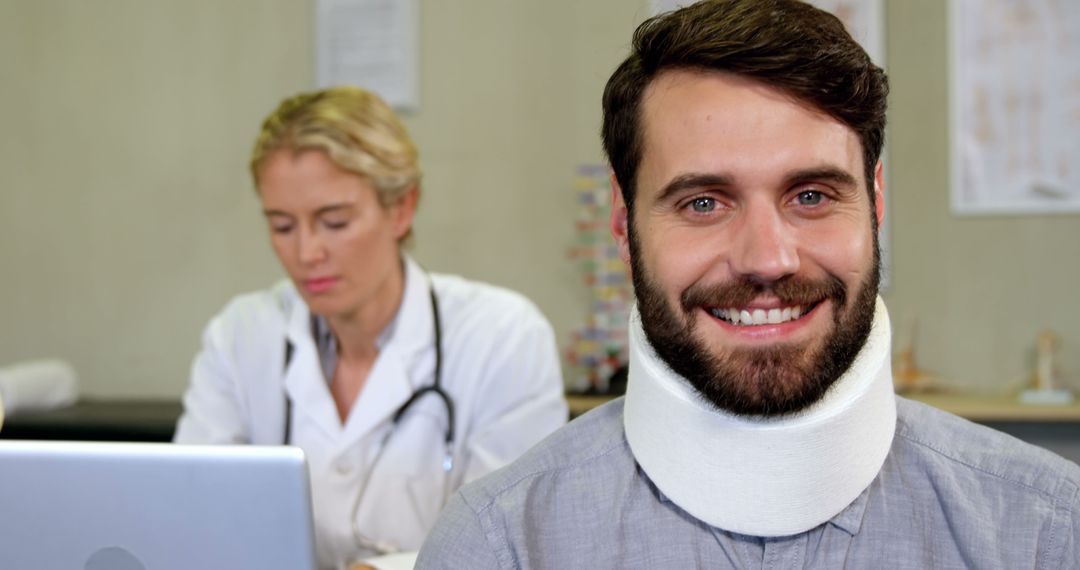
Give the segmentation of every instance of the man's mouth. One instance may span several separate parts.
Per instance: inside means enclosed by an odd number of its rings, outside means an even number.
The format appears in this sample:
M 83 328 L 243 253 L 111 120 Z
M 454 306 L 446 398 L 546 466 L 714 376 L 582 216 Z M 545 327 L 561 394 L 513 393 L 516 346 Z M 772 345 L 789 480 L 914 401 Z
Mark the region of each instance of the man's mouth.
M 815 308 L 821 301 L 806 305 L 793 305 L 766 309 L 762 308 L 718 308 L 710 307 L 706 309 L 712 316 L 732 325 L 739 326 L 749 326 L 771 324 L 780 324 L 798 320 Z

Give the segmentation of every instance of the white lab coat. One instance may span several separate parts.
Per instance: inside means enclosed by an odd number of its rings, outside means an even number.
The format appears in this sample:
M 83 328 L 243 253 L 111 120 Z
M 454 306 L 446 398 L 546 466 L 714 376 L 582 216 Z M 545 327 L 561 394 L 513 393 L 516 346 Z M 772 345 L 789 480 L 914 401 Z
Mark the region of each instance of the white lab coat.
M 369 478 L 357 516 L 358 528 L 369 538 L 391 542 L 403 550 L 417 550 L 449 494 L 460 486 L 508 463 L 565 422 L 567 415 L 555 338 L 549 323 L 529 300 L 512 291 L 447 275 L 427 275 L 407 256 L 404 298 L 364 387 L 343 426 L 321 369 L 307 306 L 287 280 L 268 290 L 237 297 L 210 323 L 204 333 L 202 350 L 196 358 L 174 441 L 181 443 L 232 443 L 281 444 L 284 436 L 284 388 L 293 400 L 292 443 L 303 448 L 309 463 L 320 566 L 330 568 L 372 553 L 358 549 L 352 537 L 350 515 L 363 480 Z M 434 382 L 435 349 L 429 283 L 434 285 L 441 315 L 443 360 L 442 387 L 454 399 L 456 422 L 453 469 L 448 476 L 442 469 L 447 414 L 438 396 L 430 393 L 414 404 L 392 433 L 380 460 L 372 465 L 396 411 L 416 390 Z M 286 337 L 294 347 L 287 371 L 284 364 Z

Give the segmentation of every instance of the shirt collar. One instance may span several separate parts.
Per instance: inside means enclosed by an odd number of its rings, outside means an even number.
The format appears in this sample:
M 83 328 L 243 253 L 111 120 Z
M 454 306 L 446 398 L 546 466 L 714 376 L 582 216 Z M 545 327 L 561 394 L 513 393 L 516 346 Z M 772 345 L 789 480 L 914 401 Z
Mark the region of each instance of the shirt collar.
M 405 266 L 405 286 L 401 304 L 394 320 L 384 330 L 380 337 L 384 343 L 393 343 L 404 358 L 413 358 L 416 354 L 432 348 L 434 340 L 434 330 L 433 309 L 430 295 L 432 290 L 429 275 L 410 257 L 403 254 L 402 258 Z
M 866 489 L 848 506 L 829 521 L 833 525 L 842 530 L 850 535 L 854 536 L 859 533 L 863 519 L 869 500 L 869 495 L 873 486 L 872 485 Z

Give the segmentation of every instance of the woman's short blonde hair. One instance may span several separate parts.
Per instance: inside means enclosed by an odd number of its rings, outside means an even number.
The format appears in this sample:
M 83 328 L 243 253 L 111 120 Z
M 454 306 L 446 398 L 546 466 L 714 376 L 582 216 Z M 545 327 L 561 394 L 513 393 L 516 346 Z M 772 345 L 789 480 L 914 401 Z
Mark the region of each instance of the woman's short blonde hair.
M 369 180 L 375 188 L 380 202 L 384 207 L 397 203 L 409 189 L 418 186 L 420 175 L 417 150 L 402 122 L 389 107 L 375 94 L 359 87 L 341 86 L 296 95 L 284 100 L 264 121 L 253 150 L 250 163 L 251 173 L 257 188 L 259 171 L 267 158 L 275 152 L 283 150 L 295 153 L 311 150 L 323 151 L 336 166 Z

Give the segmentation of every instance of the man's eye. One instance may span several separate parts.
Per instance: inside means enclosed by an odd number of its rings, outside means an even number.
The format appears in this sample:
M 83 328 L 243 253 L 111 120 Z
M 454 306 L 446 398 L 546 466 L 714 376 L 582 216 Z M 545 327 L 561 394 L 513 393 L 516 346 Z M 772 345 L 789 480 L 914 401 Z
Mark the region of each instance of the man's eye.
M 289 233 L 292 229 L 292 225 L 271 225 L 271 232 L 278 234 L 284 234 Z
M 339 230 L 343 229 L 348 225 L 348 221 L 326 220 L 322 224 L 327 228 L 333 230 Z
M 696 213 L 708 213 L 714 211 L 717 205 L 715 199 L 708 197 L 699 197 L 692 200 L 689 204 L 691 210 Z
M 824 196 L 821 192 L 809 190 L 798 193 L 796 198 L 799 205 L 806 206 L 817 206 L 824 200 Z

